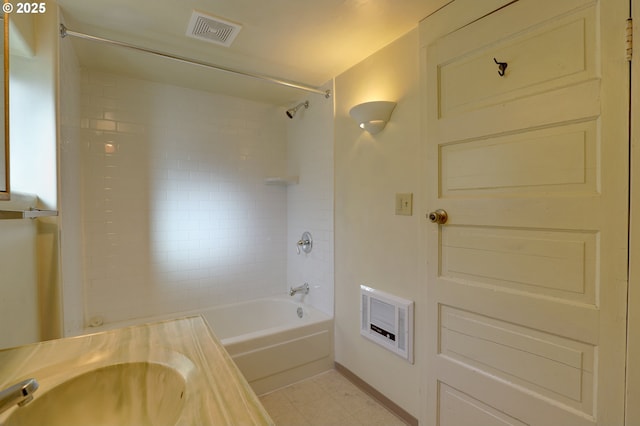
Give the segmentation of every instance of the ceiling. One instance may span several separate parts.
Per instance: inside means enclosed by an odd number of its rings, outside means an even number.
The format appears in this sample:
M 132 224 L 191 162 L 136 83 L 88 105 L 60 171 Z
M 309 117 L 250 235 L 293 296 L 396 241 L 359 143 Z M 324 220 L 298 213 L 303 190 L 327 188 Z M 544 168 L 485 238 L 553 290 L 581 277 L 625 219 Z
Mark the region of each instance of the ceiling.
M 261 74 L 318 87 L 416 27 L 421 19 L 433 12 L 439 0 L 90 0 L 58 0 L 66 26 L 71 30 L 129 43 L 147 48 L 247 72 Z M 62 42 L 72 42 L 81 65 L 136 77 L 281 105 L 285 105 L 306 96 L 303 92 L 254 79 L 181 63 L 135 51 L 67 36 Z M 242 25 L 242 29 L 230 48 L 187 37 L 185 33 L 194 9 Z

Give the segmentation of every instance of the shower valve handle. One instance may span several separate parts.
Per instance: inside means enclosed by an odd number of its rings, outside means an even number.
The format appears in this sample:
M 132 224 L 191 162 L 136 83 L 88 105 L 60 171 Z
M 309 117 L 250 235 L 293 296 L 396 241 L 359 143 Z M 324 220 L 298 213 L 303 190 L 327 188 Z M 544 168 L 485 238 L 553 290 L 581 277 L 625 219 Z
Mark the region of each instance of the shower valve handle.
M 296 250 L 298 255 L 300 255 L 302 250 L 303 251 L 307 254 L 311 252 L 313 244 L 312 238 L 310 233 L 305 231 L 302 235 L 301 239 L 296 243 Z

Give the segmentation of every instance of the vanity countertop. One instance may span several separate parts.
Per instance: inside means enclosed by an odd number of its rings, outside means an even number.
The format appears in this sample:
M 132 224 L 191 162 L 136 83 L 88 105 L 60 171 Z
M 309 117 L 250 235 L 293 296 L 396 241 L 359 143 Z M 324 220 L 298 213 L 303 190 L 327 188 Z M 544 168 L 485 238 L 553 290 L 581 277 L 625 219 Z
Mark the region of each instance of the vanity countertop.
M 177 370 L 181 389 L 167 385 L 169 378 L 159 374 L 159 379 L 146 379 L 146 391 L 154 395 L 144 397 L 143 401 L 166 401 L 171 398 L 180 398 L 180 413 L 176 425 L 273 425 L 272 421 L 257 397 L 224 348 L 200 316 L 128 327 L 87 335 L 42 342 L 10 349 L 0 350 L 0 390 L 32 376 L 41 385 L 34 395 L 34 400 L 23 408 L 13 408 L 0 415 L 0 425 L 16 410 L 26 410 L 51 389 L 76 377 L 102 369 L 136 364 L 168 366 L 173 372 Z M 123 398 L 120 389 L 105 389 L 104 398 Z

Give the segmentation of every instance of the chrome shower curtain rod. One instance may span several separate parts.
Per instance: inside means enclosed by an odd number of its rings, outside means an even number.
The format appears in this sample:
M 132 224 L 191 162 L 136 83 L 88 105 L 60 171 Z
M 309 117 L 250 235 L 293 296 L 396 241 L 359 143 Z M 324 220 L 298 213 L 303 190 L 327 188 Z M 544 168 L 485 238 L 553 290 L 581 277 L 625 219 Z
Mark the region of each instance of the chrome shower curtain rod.
M 331 91 L 318 88 L 299 83 L 258 74 L 234 69 L 192 59 L 162 52 L 156 50 L 145 48 L 122 42 L 90 35 L 70 30 L 60 23 L 60 33 L 62 39 L 68 36 L 114 45 L 163 57 L 185 63 L 243 76 L 261 80 L 276 84 L 309 92 L 324 95 L 326 99 L 331 97 Z

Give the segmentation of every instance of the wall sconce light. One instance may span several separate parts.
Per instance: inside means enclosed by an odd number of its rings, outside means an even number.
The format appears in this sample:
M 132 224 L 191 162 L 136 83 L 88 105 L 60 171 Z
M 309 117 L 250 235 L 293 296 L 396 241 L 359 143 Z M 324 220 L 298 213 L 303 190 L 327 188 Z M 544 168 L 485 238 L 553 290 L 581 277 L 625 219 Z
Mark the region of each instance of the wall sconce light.
M 392 112 L 396 106 L 396 102 L 384 101 L 374 101 L 360 104 L 352 107 L 349 113 L 354 120 L 358 123 L 359 127 L 367 131 L 371 134 L 375 134 L 381 131 L 389 120 Z

